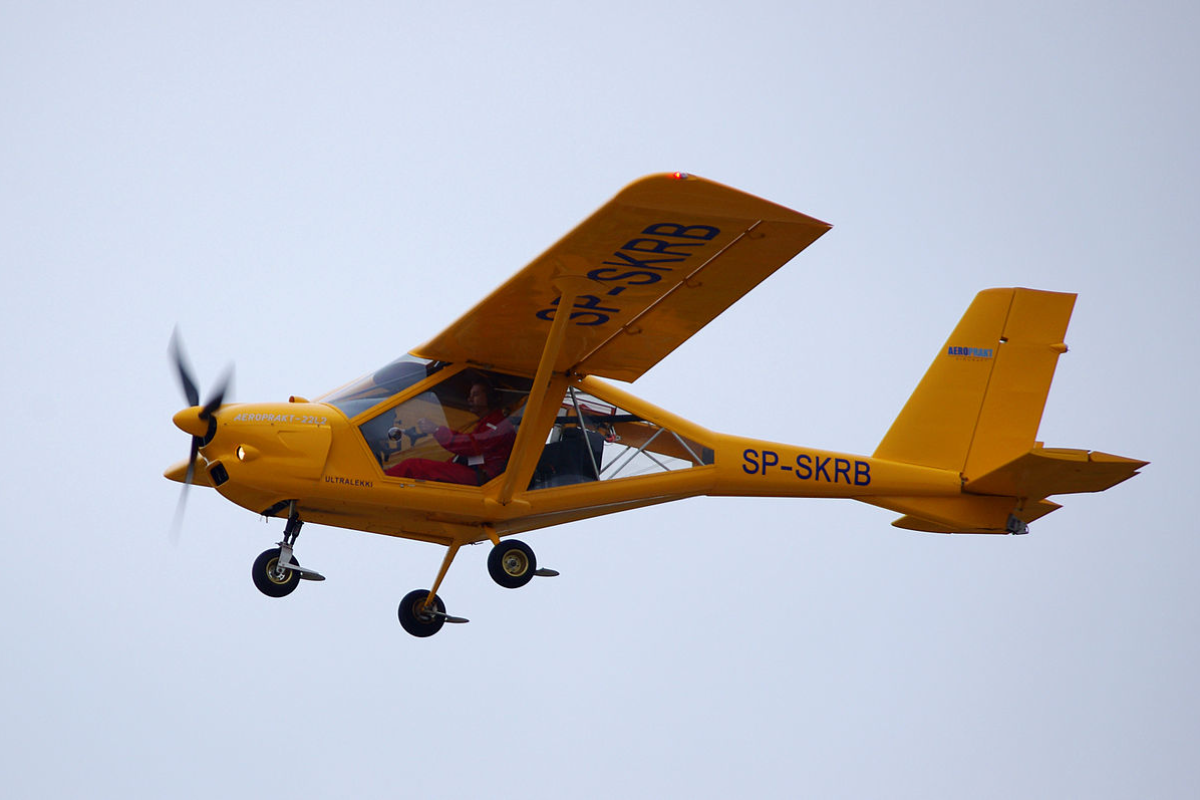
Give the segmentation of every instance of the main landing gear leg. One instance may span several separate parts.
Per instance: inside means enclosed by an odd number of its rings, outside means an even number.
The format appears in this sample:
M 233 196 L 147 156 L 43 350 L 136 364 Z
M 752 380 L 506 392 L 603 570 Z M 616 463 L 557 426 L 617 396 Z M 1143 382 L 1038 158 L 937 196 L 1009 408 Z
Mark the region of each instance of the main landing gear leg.
M 444 603 L 436 593 L 459 549 L 459 544 L 455 543 L 450 545 L 432 589 L 427 590 L 419 589 L 408 593 L 402 600 L 398 609 L 399 622 L 407 633 L 417 637 L 428 637 L 438 632 L 445 623 L 465 623 L 469 620 L 447 614 Z
M 314 570 L 302 567 L 294 555 L 294 547 L 303 523 L 299 516 L 295 500 L 289 504 L 289 516 L 285 527 L 282 541 L 278 543 L 278 547 L 264 551 L 256 560 L 252 569 L 252 577 L 256 587 L 264 594 L 271 597 L 283 597 L 294 591 L 301 579 L 317 581 L 324 581 L 324 576 Z

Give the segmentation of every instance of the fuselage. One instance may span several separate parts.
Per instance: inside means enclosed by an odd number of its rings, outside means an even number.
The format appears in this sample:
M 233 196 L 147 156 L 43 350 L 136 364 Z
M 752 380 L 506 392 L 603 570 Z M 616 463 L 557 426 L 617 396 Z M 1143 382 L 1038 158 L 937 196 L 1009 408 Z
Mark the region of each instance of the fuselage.
M 869 498 L 874 495 L 955 495 L 962 491 L 959 474 L 850 454 L 714 433 L 594 378 L 554 377 L 547 395 L 556 399 L 538 419 L 526 419 L 514 411 L 515 424 L 535 426 L 524 453 L 514 453 L 507 472 L 476 486 L 394 476 L 387 468 L 397 456 L 379 451 L 381 446 L 449 460 L 452 456 L 411 428 L 398 436 L 401 446 L 377 436 L 387 422 L 390 437 L 396 437 L 412 403 L 423 403 L 414 413 L 434 414 L 438 387 L 479 371 L 467 367 L 441 366 L 436 374 L 411 382 L 395 394 L 359 404 L 330 402 L 249 403 L 224 405 L 215 412 L 216 428 L 200 449 L 199 479 L 239 506 L 266 516 L 284 516 L 290 502 L 295 500 L 306 521 L 441 543 L 464 543 L 698 495 Z M 571 414 L 593 442 L 595 474 L 570 481 L 543 481 L 539 477 Z M 168 477 L 181 479 L 187 464 L 168 470 Z M 633 461 L 645 462 L 634 473 L 622 472 Z M 445 402 L 444 421 L 458 413 Z M 177 425 L 185 426 L 187 411 L 177 414 Z

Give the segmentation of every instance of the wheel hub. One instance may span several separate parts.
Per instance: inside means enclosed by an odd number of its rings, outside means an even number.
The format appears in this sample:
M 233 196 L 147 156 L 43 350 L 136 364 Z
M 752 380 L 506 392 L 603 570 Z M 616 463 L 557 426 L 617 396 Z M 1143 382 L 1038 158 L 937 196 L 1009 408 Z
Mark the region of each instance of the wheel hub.
M 511 551 L 504 556 L 503 563 L 503 567 L 506 573 L 515 577 L 524 574 L 528 567 L 528 561 L 524 555 L 518 551 Z
M 287 583 L 290 571 L 281 567 L 277 557 L 268 562 L 266 571 L 269 579 L 273 582 L 279 584 Z

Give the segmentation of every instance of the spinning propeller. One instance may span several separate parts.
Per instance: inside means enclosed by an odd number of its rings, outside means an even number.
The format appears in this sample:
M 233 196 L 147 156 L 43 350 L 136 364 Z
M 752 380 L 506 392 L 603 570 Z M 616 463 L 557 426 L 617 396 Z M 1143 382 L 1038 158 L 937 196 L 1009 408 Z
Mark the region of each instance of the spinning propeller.
M 216 412 L 222 404 L 232 379 L 232 366 L 227 368 L 207 402 L 201 407 L 199 390 L 186 362 L 177 330 L 171 336 L 170 353 L 178 374 L 183 391 L 189 407 L 177 413 L 173 418 L 174 423 L 182 430 L 192 435 L 186 475 L 175 517 L 172 538 L 177 541 L 188 490 L 193 482 L 199 450 L 212 439 L 216 431 Z

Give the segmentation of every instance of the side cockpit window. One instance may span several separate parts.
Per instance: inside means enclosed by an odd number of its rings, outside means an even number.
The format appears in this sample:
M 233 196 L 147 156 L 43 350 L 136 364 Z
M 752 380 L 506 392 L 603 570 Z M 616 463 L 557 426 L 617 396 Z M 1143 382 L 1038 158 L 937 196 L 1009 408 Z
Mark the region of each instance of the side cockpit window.
M 616 405 L 575 387 L 570 387 L 565 396 L 540 458 L 529 488 L 542 489 L 594 481 L 647 475 L 713 464 L 713 451 L 680 434 L 621 408 Z
M 453 374 L 419 394 L 385 410 L 360 425 L 360 430 L 383 470 L 389 476 L 467 485 L 482 485 L 505 472 L 531 384 L 529 379 L 476 369 L 466 369 Z

